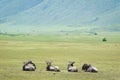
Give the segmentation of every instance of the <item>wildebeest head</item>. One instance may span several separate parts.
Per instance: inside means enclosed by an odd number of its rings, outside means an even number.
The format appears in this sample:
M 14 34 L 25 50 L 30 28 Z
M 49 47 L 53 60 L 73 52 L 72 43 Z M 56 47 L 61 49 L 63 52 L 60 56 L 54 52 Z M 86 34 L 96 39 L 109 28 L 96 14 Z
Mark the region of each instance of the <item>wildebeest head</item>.
M 82 70 L 87 71 L 87 70 L 89 67 L 89 65 L 88 64 L 84 64 L 82 67 Z
M 74 63 L 76 62 L 72 61 L 69 61 L 68 67 L 73 67 Z
M 52 62 L 51 61 L 46 61 L 47 65 L 47 66 L 51 66 L 52 64 Z
M 76 62 L 72 61 L 72 63 L 70 60 L 69 62 L 67 70 L 68 68 L 68 72 L 78 72 L 78 70 L 75 66 L 74 68 L 74 63 Z

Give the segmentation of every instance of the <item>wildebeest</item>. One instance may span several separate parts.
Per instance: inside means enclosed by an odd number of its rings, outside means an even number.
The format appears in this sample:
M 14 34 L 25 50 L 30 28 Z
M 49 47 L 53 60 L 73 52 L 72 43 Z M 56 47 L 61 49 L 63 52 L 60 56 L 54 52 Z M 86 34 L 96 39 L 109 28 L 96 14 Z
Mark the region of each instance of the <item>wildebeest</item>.
M 67 68 L 68 72 L 78 72 L 78 69 L 72 65 L 76 62 L 72 61 L 74 62 L 69 62 L 68 67 Z
M 51 71 L 60 72 L 60 70 L 58 66 L 52 66 L 52 62 L 50 61 L 46 61 L 47 64 L 46 71 Z
M 84 70 L 86 72 L 98 72 L 98 69 L 90 64 L 85 64 L 82 66 L 82 70 Z
M 36 65 L 31 61 L 26 61 L 28 62 L 24 62 L 23 69 L 23 71 L 35 71 L 36 67 Z

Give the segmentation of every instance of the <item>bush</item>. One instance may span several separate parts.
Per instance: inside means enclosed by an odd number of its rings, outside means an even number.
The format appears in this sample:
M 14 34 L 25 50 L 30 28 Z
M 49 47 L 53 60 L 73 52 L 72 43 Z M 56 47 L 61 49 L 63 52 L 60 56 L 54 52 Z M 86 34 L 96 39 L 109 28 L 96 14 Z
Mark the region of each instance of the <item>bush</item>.
M 105 42 L 108 40 L 105 38 L 103 38 L 102 41 Z

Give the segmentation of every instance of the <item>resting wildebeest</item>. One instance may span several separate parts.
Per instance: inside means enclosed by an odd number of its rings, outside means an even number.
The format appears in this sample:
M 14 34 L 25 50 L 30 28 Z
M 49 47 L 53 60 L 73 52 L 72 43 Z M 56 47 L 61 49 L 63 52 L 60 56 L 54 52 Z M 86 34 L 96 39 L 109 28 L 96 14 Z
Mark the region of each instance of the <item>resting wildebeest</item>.
M 76 62 L 72 61 L 74 62 L 69 62 L 67 70 L 69 71 L 67 72 L 78 72 L 78 69 L 72 65 Z
M 31 61 L 26 61 L 28 62 L 24 62 L 23 69 L 23 71 L 35 71 L 36 67 L 36 65 Z
M 85 64 L 82 66 L 82 70 L 84 70 L 86 72 L 98 72 L 97 68 L 89 64 Z
M 58 66 L 52 66 L 52 62 L 50 61 L 46 61 L 47 65 L 46 69 L 47 71 L 51 71 L 60 72 L 60 70 Z

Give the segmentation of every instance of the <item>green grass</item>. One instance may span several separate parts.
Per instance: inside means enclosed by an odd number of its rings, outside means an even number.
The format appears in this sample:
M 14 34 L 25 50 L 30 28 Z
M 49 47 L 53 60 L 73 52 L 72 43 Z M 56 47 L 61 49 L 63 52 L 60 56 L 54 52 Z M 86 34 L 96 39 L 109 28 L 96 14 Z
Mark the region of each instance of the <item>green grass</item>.
M 109 35 L 110 34 L 103 35 L 103 34 L 95 36 L 96 35 L 88 35 L 84 34 L 86 35 L 59 35 L 51 36 L 53 35 L 45 36 L 22 36 L 24 35 L 16 36 L 0 35 L 0 79 L 3 80 L 120 80 L 120 38 L 118 34 L 113 35 L 115 34 Z M 38 69 L 34 72 L 26 72 L 22 71 L 22 66 L 24 61 L 28 61 L 26 60 L 31 60 L 36 64 L 37 68 Z M 97 67 L 99 71 L 98 73 L 88 73 L 81 71 L 81 66 L 85 63 L 89 63 Z M 54 72 L 47 72 L 46 69 L 46 65 L 45 61 L 47 60 L 51 60 L 53 61 L 53 65 L 57 65 L 60 67 L 61 71 L 60 73 Z M 76 61 L 75 66 L 79 69 L 79 73 L 71 73 L 67 72 L 66 68 L 67 68 L 68 61 Z M 103 42 L 100 40 L 104 37 L 105 37 L 109 40 L 107 42 Z

